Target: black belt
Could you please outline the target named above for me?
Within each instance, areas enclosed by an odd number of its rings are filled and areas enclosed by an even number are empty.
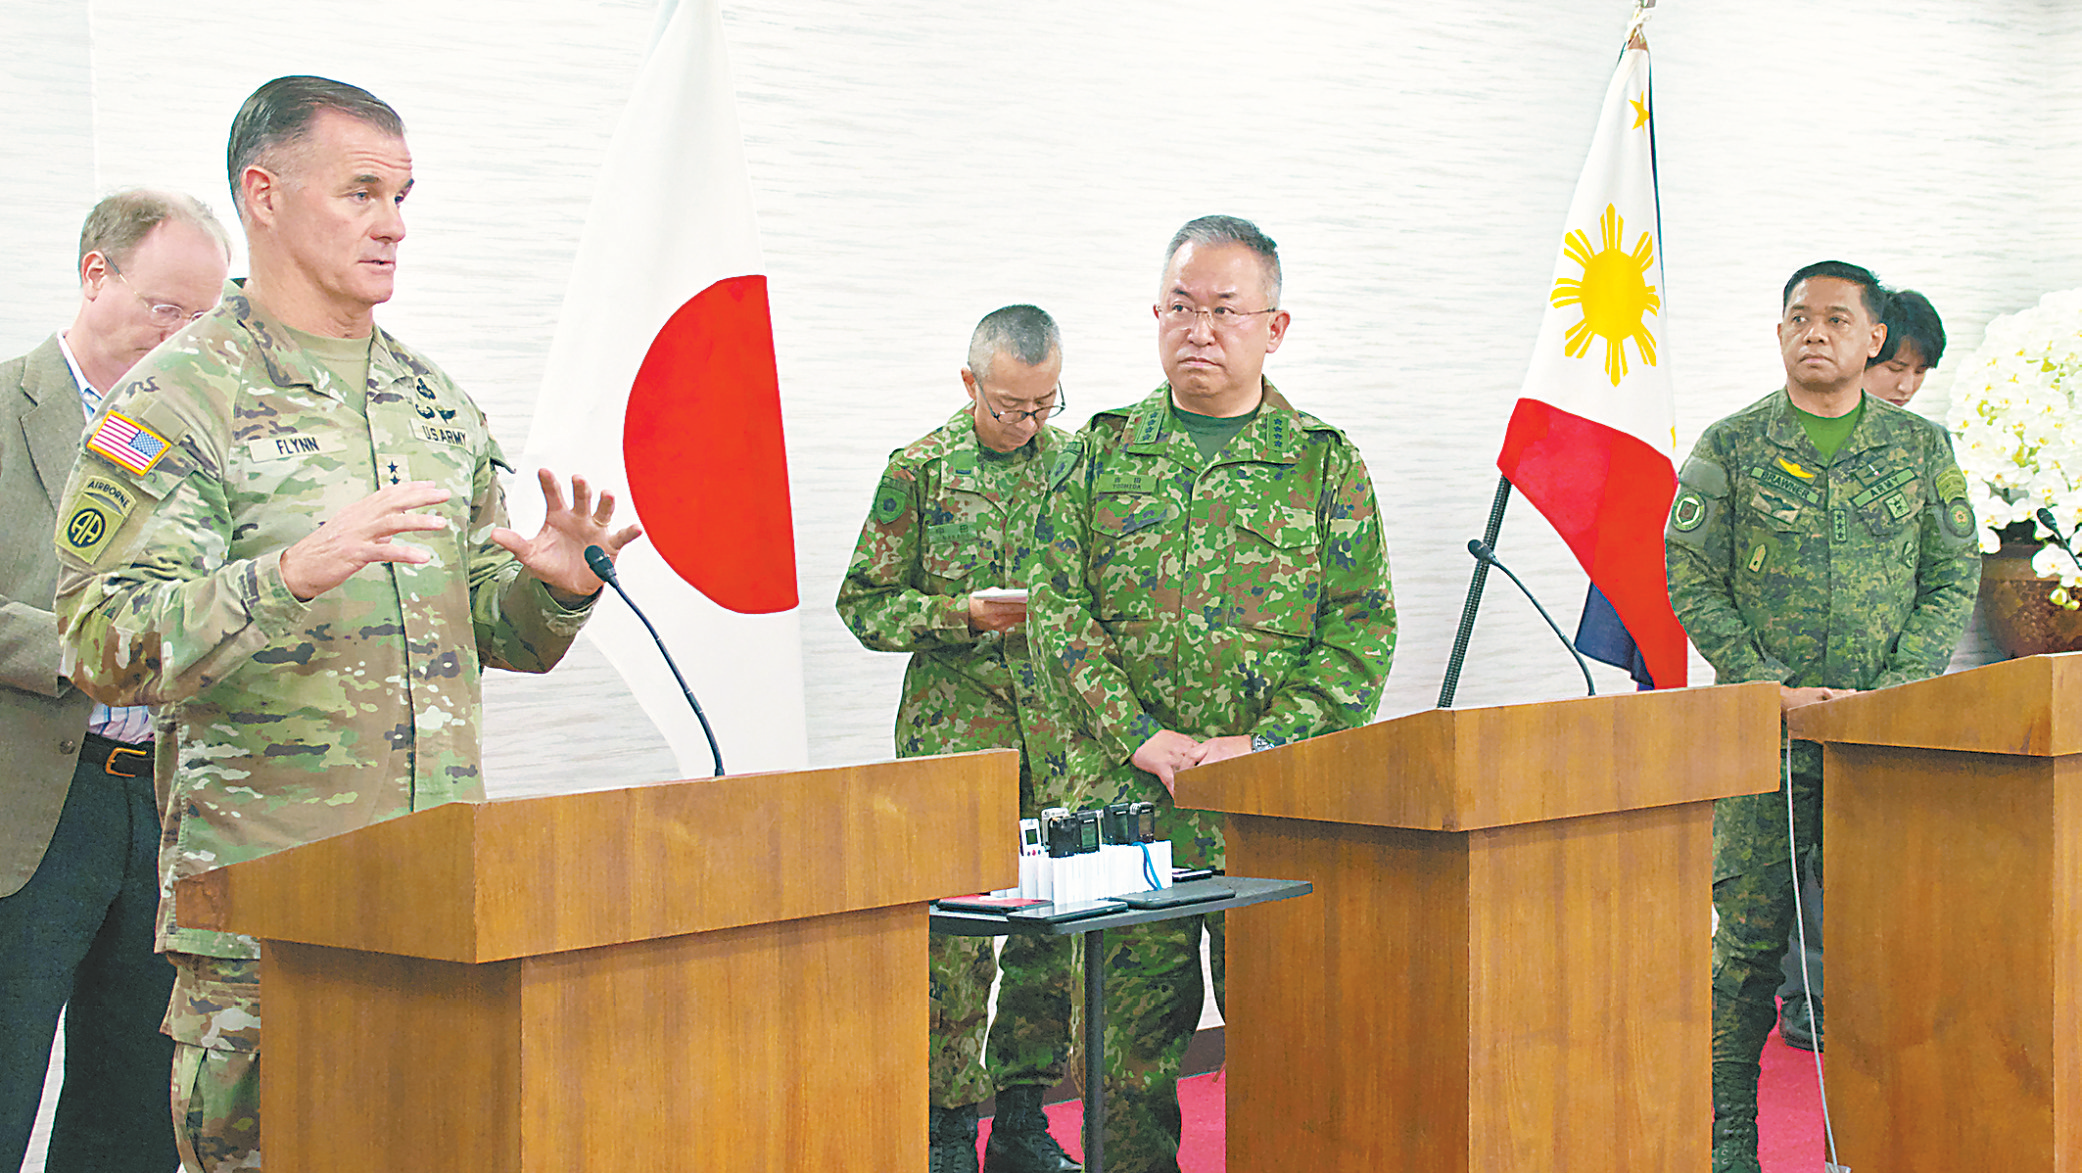
[[[153,772],[153,743],[130,744],[88,732],[83,741],[82,760],[99,763],[102,770],[110,776],[128,778],[148,776]]]

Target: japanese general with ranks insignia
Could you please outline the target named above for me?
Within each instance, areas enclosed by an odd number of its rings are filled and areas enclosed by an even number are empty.
[[[1096,802],[1151,801],[1178,865],[1222,867],[1224,819],[1218,813],[1179,808],[1171,788],[1181,769],[1364,724],[1376,711],[1394,650],[1396,629],[1385,538],[1371,480],[1357,446],[1335,426],[1293,405],[1262,373],[1288,328],[1276,247],[1256,226],[1235,217],[1209,216],[1188,223],[1169,243],[1153,315],[1165,381],[1139,402],[1097,413],[1056,472],[1040,531],[1044,577],[1034,587],[1035,653],[1054,683],[1071,733],[1070,775]],[[1200,944],[1205,928],[1217,1001],[1225,986],[1225,934],[1218,914],[1125,928],[1107,933],[1106,1158],[1126,1169],[1174,1169],[1180,1136],[1175,1079],[1205,1000]]]

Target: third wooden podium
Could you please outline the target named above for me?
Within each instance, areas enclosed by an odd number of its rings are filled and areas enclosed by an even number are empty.
[[[1828,989],[1828,1084],[1840,1158],[1857,1173],[1912,1173],[1977,1169],[2043,1173],[2082,1169],[2082,816],[2082,653],[2010,661],[1793,711],[1788,721],[1796,736],[1824,742]]]
[[[1479,709],[1425,712],[1195,769],[1179,776],[1180,805],[1228,811],[1228,867],[1237,874],[1310,880],[1316,894],[1239,917],[1228,933],[1228,1168],[1243,1173],[1325,1168],[1440,1173],[1704,1169],[1708,1163],[1711,799],[1775,786],[1779,722],[1776,684],[1747,684]]]

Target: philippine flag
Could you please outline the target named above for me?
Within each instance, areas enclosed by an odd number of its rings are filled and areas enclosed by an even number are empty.
[[[657,625],[705,706],[731,772],[800,768],[807,758],[791,507],[767,292],[728,56],[715,0],[667,1],[660,30],[610,145],[580,244],[527,445],[528,464],[581,473],[633,506],[647,534],[618,560],[618,577]],[[636,617],[616,599],[602,599],[586,629],[671,746],[685,777],[710,773],[708,746],[669,671]]]
[[[1659,204],[1655,168],[1649,52],[1637,24],[1608,87],[1596,133],[1571,204],[1536,348],[1499,457],[1499,469],[1554,526],[1591,578],[1593,595],[1579,642],[1600,658],[1629,667],[1627,636],[1656,687],[1683,687],[1687,671],[1686,638],[1667,597],[1662,532],[1676,485],[1673,394],[1657,345],[1665,327]],[[1600,593],[1624,628],[1616,647],[1595,637]]]

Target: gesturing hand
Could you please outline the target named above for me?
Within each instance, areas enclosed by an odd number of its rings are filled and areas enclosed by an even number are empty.
[[[346,506],[311,533],[281,552],[279,563],[285,585],[299,600],[308,601],[340,585],[362,568],[376,562],[426,563],[432,553],[420,546],[390,540],[398,534],[444,530],[449,526],[445,519],[411,511],[446,502],[451,494],[428,481],[412,481],[390,486]]]
[[[583,553],[589,545],[600,545],[611,560],[643,533],[640,525],[632,524],[612,533],[608,528],[616,505],[612,493],[601,493],[596,505],[591,488],[581,475],[571,477],[571,498],[568,506],[558,478],[547,468],[537,471],[547,510],[542,527],[532,539],[525,538],[513,529],[499,528],[490,531],[492,540],[516,556],[526,570],[550,588],[553,599],[569,607],[595,594],[603,584],[587,566]]]

